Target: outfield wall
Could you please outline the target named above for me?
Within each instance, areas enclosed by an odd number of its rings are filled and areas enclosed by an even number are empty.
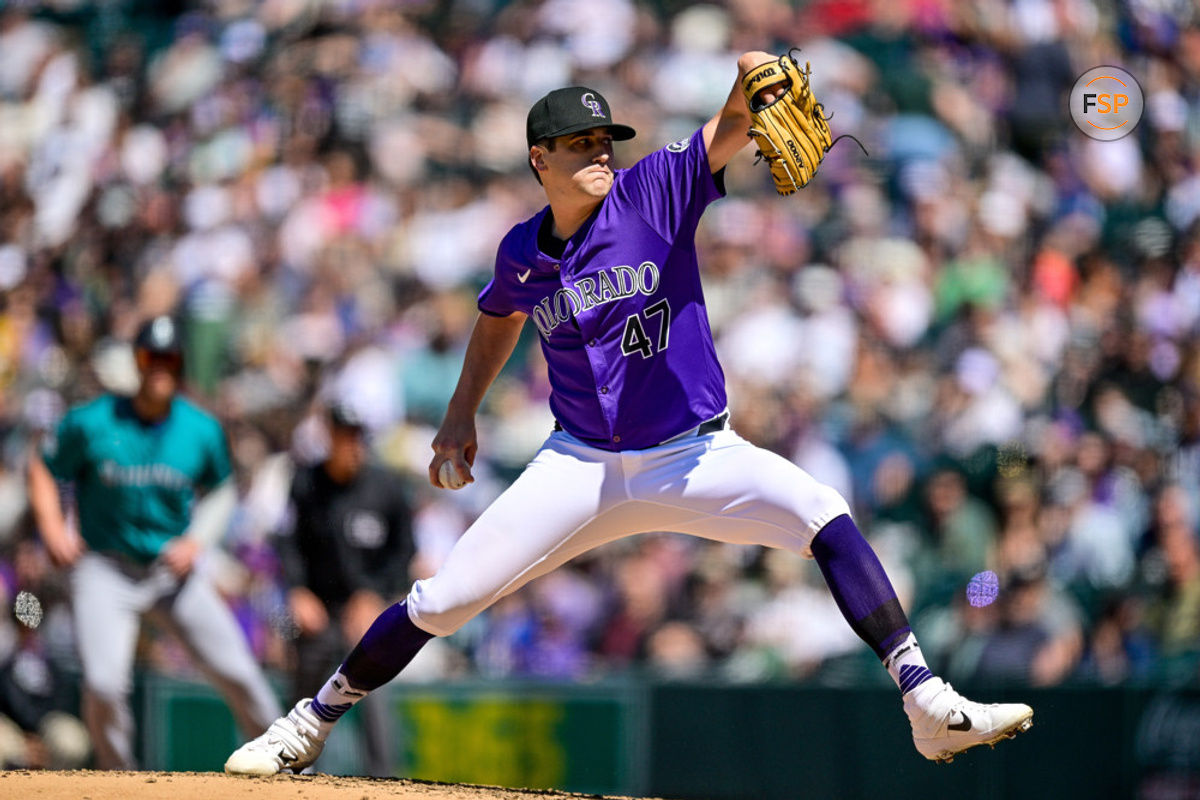
[[[917,757],[895,690],[884,688],[838,689],[797,686],[724,686],[626,681],[581,685],[470,681],[431,685],[390,687],[397,728],[396,754],[405,776],[432,780],[711,800],[782,800],[834,798],[959,798],[981,800],[1008,798],[1200,798],[1200,690],[1063,688],[979,693],[990,700],[1023,700],[1035,706],[1034,729],[992,751],[976,750],[943,767]],[[172,770],[218,770],[238,738],[230,715],[210,687],[145,675],[137,691],[141,753],[145,767]],[[336,730],[320,766],[324,772],[351,774],[362,771],[354,713]]]

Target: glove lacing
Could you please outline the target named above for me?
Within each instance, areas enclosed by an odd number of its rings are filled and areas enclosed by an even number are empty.
[[[823,149],[826,154],[841,140],[847,138],[853,141],[858,145],[865,155],[869,157],[869,152],[858,138],[851,134],[842,134],[832,140],[830,144]],[[792,54],[801,52],[801,47],[791,47],[785,55],[780,57],[781,61],[785,57],[791,59],[798,72],[803,76],[807,88],[809,81],[810,70],[799,71],[798,59]],[[827,122],[833,119],[833,114],[826,114],[823,103],[814,102],[814,110]]]

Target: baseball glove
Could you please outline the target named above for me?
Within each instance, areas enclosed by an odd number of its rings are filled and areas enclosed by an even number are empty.
[[[778,193],[786,196],[805,186],[814,175],[833,142],[824,109],[814,98],[809,81],[811,67],[807,61],[803,72],[790,51],[773,62],[767,62],[748,72],[741,84],[751,113],[751,127],[747,133],[757,144],[759,157],[767,161]],[[764,103],[757,95],[766,87],[779,83],[782,79],[786,84],[784,93],[770,103]]]

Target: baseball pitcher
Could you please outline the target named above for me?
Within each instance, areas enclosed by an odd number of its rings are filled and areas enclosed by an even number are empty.
[[[815,557],[848,624],[873,648],[901,692],[917,749],[925,758],[946,761],[967,748],[1009,737],[1031,725],[1032,710],[1024,704],[980,705],[961,696],[928,669],[891,584],[840,495],[780,456],[751,445],[731,428],[724,381],[705,310],[694,235],[704,208],[724,195],[723,174],[727,162],[753,138],[781,194],[792,193],[810,181],[831,143],[823,110],[808,87],[808,75],[789,57],[752,51],[738,59],[739,76],[721,110],[692,135],[667,145],[626,170],[613,168],[613,141],[633,138],[635,130],[615,121],[605,97],[579,85],[554,91],[534,104],[527,118],[528,158],[549,205],[511,230],[499,245],[494,277],[479,296],[479,311],[458,385],[435,441],[428,475],[434,484],[453,489],[469,481],[477,447],[474,415],[528,320],[536,327],[549,370],[556,428],[522,474],[466,531],[436,576],[415,582],[406,600],[385,610],[314,699],[302,701],[263,735],[230,755],[227,772],[270,774],[311,764],[336,720],[371,690],[392,679],[430,637],[450,635],[493,602],[591,548],[644,531],[675,531],[729,543],[766,545]]]

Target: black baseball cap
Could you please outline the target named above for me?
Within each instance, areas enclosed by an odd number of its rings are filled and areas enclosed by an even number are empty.
[[[135,350],[144,350],[154,354],[182,356],[182,341],[180,328],[177,322],[170,316],[162,315],[147,320],[140,328],[135,338],[134,344]]]
[[[329,418],[332,425],[336,427],[362,432],[367,427],[365,421],[357,409],[351,405],[344,402],[336,402],[329,409]]]
[[[614,140],[629,140],[637,134],[631,126],[613,123],[609,103],[599,92],[583,86],[573,86],[552,91],[533,105],[527,117],[527,143],[531,146],[540,140],[563,136],[598,127],[608,128]]]

